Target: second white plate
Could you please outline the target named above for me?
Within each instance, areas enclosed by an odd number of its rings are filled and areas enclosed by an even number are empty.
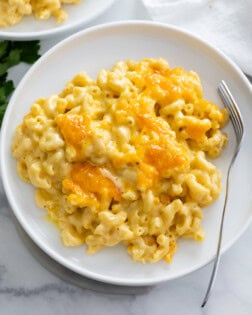
[[[13,26],[6,28],[0,28],[0,38],[4,39],[15,40],[26,40],[47,38],[66,33],[72,32],[79,29],[83,25],[89,22],[99,16],[111,6],[115,0],[81,0],[80,4],[76,5],[71,4],[63,6],[68,15],[68,19],[64,23],[58,24],[56,23],[56,19],[53,17],[47,20],[37,20],[33,15],[24,17],[21,22]]]

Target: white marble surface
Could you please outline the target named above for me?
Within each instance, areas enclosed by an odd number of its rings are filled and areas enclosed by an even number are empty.
[[[178,315],[191,314],[195,315],[202,314],[218,315],[222,314],[237,315],[235,314],[247,315],[252,314],[252,251],[250,247],[252,240],[252,225],[231,249],[226,253],[222,257],[217,279],[210,299],[204,310],[200,307],[209,278],[212,266],[208,265],[200,270],[180,279],[161,284],[151,288],[144,288],[124,290],[83,279],[82,288],[62,280],[58,277],[62,272],[66,275],[65,279],[71,277],[64,269],[60,270],[42,253],[29,240],[13,217],[0,182],[0,315],[22,314],[26,315],[79,314],[88,314],[133,315],[137,314],[150,315],[174,314]],[[118,0],[103,16],[89,24],[88,26],[117,20],[134,19],[149,19],[139,0]],[[11,71],[11,76],[17,84],[27,69],[27,66],[19,66]],[[51,40],[43,40],[42,45],[42,53],[59,40],[58,38]]]

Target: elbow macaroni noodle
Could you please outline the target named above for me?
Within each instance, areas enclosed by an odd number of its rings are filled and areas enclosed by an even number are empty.
[[[56,19],[57,23],[63,23],[67,18],[67,14],[62,7],[65,4],[78,4],[81,0],[0,0],[0,27],[7,27],[19,23],[25,15],[30,15],[33,13],[38,20],[44,20],[49,18],[53,15]]]
[[[204,232],[201,225],[203,215],[202,208],[211,205],[218,197],[221,190],[221,173],[205,156],[214,158],[220,155],[228,137],[219,130],[227,122],[227,112],[218,108],[215,104],[203,99],[201,83],[195,71],[186,72],[180,67],[171,69],[164,59],[145,59],[138,62],[132,60],[120,61],[110,70],[101,70],[96,80],[92,80],[84,73],[79,73],[69,82],[61,93],[37,100],[32,106],[30,112],[25,116],[21,125],[17,127],[12,147],[14,156],[18,161],[18,172],[22,179],[33,184],[36,188],[36,201],[39,206],[47,210],[50,217],[59,227],[63,244],[69,246],[87,245],[87,253],[92,254],[104,247],[124,243],[134,261],[149,262],[156,262],[162,259],[170,263],[177,248],[177,241],[180,237],[191,238],[200,241],[204,239]]]

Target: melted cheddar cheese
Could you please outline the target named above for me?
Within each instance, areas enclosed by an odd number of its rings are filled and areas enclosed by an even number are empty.
[[[171,69],[164,59],[146,59],[137,62],[132,60],[118,62],[112,69],[100,71],[96,80],[92,80],[84,73],[79,73],[69,82],[60,94],[36,101],[32,106],[30,113],[24,117],[22,125],[17,128],[13,145],[13,153],[18,161],[18,170],[21,177],[37,187],[36,200],[39,206],[46,209],[52,219],[59,227],[63,244],[69,246],[87,245],[87,253],[92,254],[104,247],[123,243],[134,260],[144,262],[155,262],[163,259],[169,263],[177,249],[177,240],[181,237],[203,240],[204,234],[201,224],[203,215],[202,208],[214,202],[221,192],[221,172],[206,158],[219,156],[228,139],[220,130],[227,120],[227,113],[215,104],[203,98],[202,86],[196,73],[192,71],[186,72],[180,67]]]

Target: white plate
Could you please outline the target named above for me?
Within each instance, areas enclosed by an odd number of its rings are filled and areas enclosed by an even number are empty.
[[[4,186],[11,206],[17,218],[25,230],[40,248],[61,264],[84,276],[109,283],[125,285],[146,285],[176,278],[194,271],[211,261],[215,254],[220,220],[224,197],[224,192],[214,205],[204,211],[204,227],[206,231],[206,239],[202,244],[191,240],[181,240],[172,265],[162,262],[151,264],[133,263],[123,246],[107,248],[96,254],[88,257],[85,252],[85,247],[77,248],[67,248],[62,245],[59,236],[59,231],[54,226],[44,219],[44,211],[35,206],[34,197],[34,189],[20,180],[16,172],[16,161],[12,158],[10,146],[12,141],[15,126],[21,123],[23,115],[28,112],[31,105],[37,98],[60,92],[63,88],[65,83],[81,70],[87,71],[91,76],[95,77],[99,69],[111,67],[116,61],[132,58],[139,60],[144,57],[162,57],[167,59],[172,67],[177,66],[182,66],[187,70],[194,69],[201,78],[206,98],[221,104],[216,89],[221,79],[225,79],[239,103],[244,119],[246,132],[242,148],[232,171],[229,198],[223,243],[223,250],[229,248],[246,228],[251,220],[252,190],[252,168],[250,167],[252,155],[252,147],[251,143],[252,127],[251,87],[248,81],[239,69],[221,53],[195,37],[176,28],[150,22],[125,22],[99,26],[81,32],[65,40],[49,51],[31,68],[17,88],[8,107],[2,127],[1,142],[1,165]],[[224,178],[234,149],[235,139],[232,127],[230,123],[226,128],[230,141],[221,158],[214,161],[222,171]]]
[[[80,4],[76,5],[71,4],[63,6],[68,15],[68,19],[64,22],[60,24],[56,24],[56,19],[53,17],[47,20],[37,20],[33,15],[24,17],[21,22],[11,27],[5,28],[0,28],[0,39],[19,40],[26,40],[47,38],[65,33],[69,33],[81,28],[81,26],[89,22],[99,16],[111,6],[115,0],[82,0]]]

